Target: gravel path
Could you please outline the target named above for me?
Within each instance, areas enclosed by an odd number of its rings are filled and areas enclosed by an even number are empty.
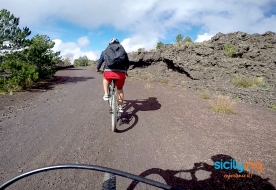
[[[188,189],[219,189],[255,189],[275,189],[276,183],[276,165],[275,161],[276,153],[276,112],[263,107],[241,103],[235,105],[236,114],[230,115],[223,115],[212,111],[209,107],[208,100],[201,99],[196,91],[190,91],[158,83],[150,83],[134,80],[127,78],[125,89],[125,111],[117,133],[111,132],[111,119],[108,113],[108,104],[103,101],[102,76],[95,72],[93,67],[87,68],[76,68],[58,71],[59,83],[50,85],[46,90],[16,93],[12,96],[6,95],[0,95],[0,184],[21,173],[41,167],[58,164],[77,163],[97,165],[113,168],[154,179],[166,183]],[[49,171],[27,178],[15,184],[11,189],[100,189],[103,178],[103,174],[99,172],[73,170]],[[227,179],[224,174],[237,174],[238,170],[215,170],[213,166],[215,161],[232,158],[238,161],[262,162],[263,170],[259,174],[257,168],[250,168],[242,174],[252,173],[245,178],[235,178]],[[149,189],[149,186],[131,184],[130,180],[117,177],[117,189]]]

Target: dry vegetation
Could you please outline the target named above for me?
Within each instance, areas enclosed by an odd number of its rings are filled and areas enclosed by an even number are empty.
[[[238,75],[233,75],[233,79],[232,81],[235,86],[246,88],[253,87],[265,87],[265,83],[263,77],[250,77]]]
[[[149,89],[148,90],[153,88],[151,84],[149,83],[148,82],[145,86],[145,89]]]
[[[216,99],[210,100],[210,105],[213,110],[219,113],[228,114],[233,114],[234,112],[234,106],[235,102],[230,98],[231,97],[225,96],[220,95],[215,98]]]
[[[210,99],[210,94],[208,92],[202,91],[204,92],[200,92],[199,96],[201,97],[199,98],[206,99]]]

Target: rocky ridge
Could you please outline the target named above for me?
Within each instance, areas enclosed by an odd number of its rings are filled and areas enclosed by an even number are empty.
[[[271,105],[276,105],[276,33],[271,32],[267,32],[263,34],[249,34],[242,32],[237,32],[226,34],[218,33],[208,41],[200,43],[183,43],[179,45],[166,45],[159,50],[130,53],[129,56],[131,63],[129,74],[136,78],[142,78],[151,81],[157,81],[187,88],[203,91],[207,90],[218,94],[227,95],[249,103],[258,103],[266,106]],[[234,81],[242,81],[239,83],[244,83],[249,80],[260,81],[260,85],[244,88],[239,85],[235,85]],[[227,54],[232,47],[230,54]]]

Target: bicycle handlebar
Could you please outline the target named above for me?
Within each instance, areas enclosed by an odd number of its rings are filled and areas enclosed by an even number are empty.
[[[113,169],[111,168],[103,167],[95,165],[75,164],[68,164],[66,165],[58,165],[50,166],[33,170],[19,175],[15,177],[4,183],[0,186],[0,190],[3,190],[15,182],[23,178],[39,173],[52,170],[63,169],[80,169],[95,170],[97,171],[110,173],[116,175],[134,180],[147,184],[160,188],[168,190],[182,190],[162,183],[145,178],[129,173],[118,170]]]

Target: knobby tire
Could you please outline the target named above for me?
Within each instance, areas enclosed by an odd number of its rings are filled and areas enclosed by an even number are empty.
[[[116,176],[114,174],[110,173],[105,173],[104,176],[104,178],[102,190],[116,190]]]
[[[115,86],[114,82],[112,80],[111,87],[111,102],[112,114],[111,112],[112,125],[111,127],[113,132],[117,131],[116,130],[117,116],[117,99],[116,95]]]

